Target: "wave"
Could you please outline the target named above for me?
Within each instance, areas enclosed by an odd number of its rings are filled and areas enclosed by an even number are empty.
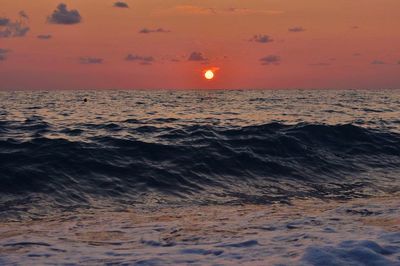
[[[40,133],[54,130],[51,125],[39,120],[32,124],[26,122],[21,128],[14,124],[0,122],[0,132],[20,131],[32,133],[30,138],[12,137],[0,137],[0,201],[37,195],[44,195],[59,203],[66,205],[87,202],[91,199],[101,197],[138,202],[152,200],[158,202],[177,202],[194,201],[206,203],[211,202],[246,202],[259,203],[288,200],[292,197],[337,197],[342,198],[366,196],[393,191],[399,189],[400,157],[400,134],[364,128],[349,124],[341,125],[306,124],[289,125],[274,123],[243,127],[225,127],[198,125],[160,128],[140,125],[126,129],[124,124],[85,125],[78,129],[64,129],[59,131],[71,136],[82,135],[86,129],[104,130],[101,135],[91,136],[77,140],[65,138],[50,138]],[[117,130],[129,130],[130,135],[123,136],[112,134]]]

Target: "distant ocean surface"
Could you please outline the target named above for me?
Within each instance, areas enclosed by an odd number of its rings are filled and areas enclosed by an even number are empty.
[[[263,203],[289,200],[293,197],[308,198],[349,198],[379,195],[400,190],[400,90],[252,90],[198,91],[102,91],[0,92],[0,211],[3,218],[9,215],[36,215],[54,208],[89,207],[104,201],[122,204],[200,204]]]

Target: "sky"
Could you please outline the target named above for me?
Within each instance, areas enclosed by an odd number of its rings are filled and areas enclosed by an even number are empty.
[[[400,0],[395,0],[234,0],[194,1],[166,0],[128,0],[122,1],[100,0],[0,0],[0,90],[27,89],[41,90],[64,89],[211,89],[288,88],[400,88]],[[208,69],[213,69],[215,76],[213,80],[206,80],[202,74]]]

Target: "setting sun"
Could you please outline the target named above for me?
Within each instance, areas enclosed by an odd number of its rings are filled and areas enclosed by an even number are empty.
[[[208,80],[210,80],[214,78],[214,74],[212,70],[208,70],[204,73],[204,77]]]

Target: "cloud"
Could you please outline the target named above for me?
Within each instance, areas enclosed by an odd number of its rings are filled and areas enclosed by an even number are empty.
[[[318,66],[322,67],[327,66],[331,66],[331,63],[321,62],[317,63],[308,64],[311,66]]]
[[[260,61],[262,65],[271,65],[271,64],[275,65],[279,65],[281,60],[281,58],[279,56],[275,55],[270,55],[265,57],[264,57],[259,60]]]
[[[188,60],[189,61],[207,61],[208,59],[203,56],[201,52],[192,52],[189,57]]]
[[[299,26],[294,26],[296,27],[292,27],[287,30],[290,32],[302,32],[306,30],[304,28]]]
[[[22,11],[19,12],[19,16],[26,19],[29,19],[29,17],[26,12],[22,10]]]
[[[143,65],[149,65],[153,63],[154,62],[154,58],[151,56],[142,56],[138,55],[128,54],[125,58],[126,61],[129,61],[136,62]]]
[[[262,10],[258,9],[238,8],[233,7],[227,8],[218,8],[204,7],[192,5],[179,5],[174,7],[157,11],[156,14],[163,15],[203,15],[214,15],[218,14],[227,15],[245,15],[264,14],[268,14],[272,15],[284,13],[282,11],[274,10]]]
[[[10,23],[10,19],[4,17],[0,17],[0,26],[6,26]]]
[[[386,64],[384,61],[380,60],[373,60],[371,63],[371,64],[376,65],[382,65]]]
[[[182,14],[190,14],[203,15],[216,14],[216,13],[215,9],[211,8],[197,7],[199,6],[189,5],[180,5],[172,8],[161,11],[161,13],[170,14],[177,14],[175,13]]]
[[[24,11],[20,11],[19,13],[19,17],[20,18],[15,21],[14,22],[9,19],[4,17],[0,18],[0,38],[22,37],[23,37],[28,33],[30,29],[28,25],[28,17]]]
[[[129,8],[128,4],[124,2],[118,1],[119,2],[115,2],[113,6],[115,7],[122,8]]]
[[[156,33],[168,33],[172,31],[164,29],[163,28],[153,29],[144,28],[138,32],[143,34]]]
[[[103,59],[102,58],[90,57],[80,57],[79,60],[81,64],[101,64],[103,63]]]
[[[0,61],[5,61],[7,58],[7,56],[9,52],[9,50],[2,48],[0,48]]]
[[[38,35],[37,38],[43,40],[47,40],[52,38],[52,35],[48,34],[49,35]]]
[[[241,15],[263,14],[268,14],[273,15],[282,14],[283,12],[284,11],[274,10],[264,10],[256,9],[242,8],[238,8],[230,7],[232,8],[224,9],[220,10],[220,13],[230,14]]]
[[[47,19],[49,23],[58,24],[67,24],[67,25],[80,23],[82,19],[82,18],[78,10],[68,10],[67,5],[63,3],[62,3],[58,5],[56,10],[54,10],[52,15],[47,18],[49,19]]]
[[[262,43],[266,43],[273,42],[273,40],[270,36],[266,35],[255,35],[249,40],[252,41]]]

